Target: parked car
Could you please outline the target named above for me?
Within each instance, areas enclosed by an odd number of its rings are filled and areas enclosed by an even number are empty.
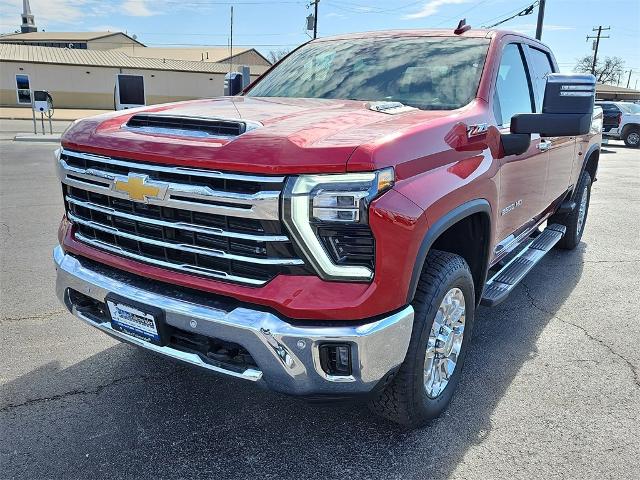
[[[461,28],[454,31],[393,31],[345,35],[311,41],[289,54],[239,96],[189,101],[108,114],[77,121],[65,132],[55,158],[66,208],[54,254],[58,297],[75,316],[115,338],[199,367],[289,394],[313,398],[366,397],[373,410],[397,422],[415,427],[440,414],[452,399],[470,343],[477,306],[502,303],[521,279],[554,247],[575,249],[583,234],[599,160],[602,116],[593,114],[595,81],[592,75],[560,75],[553,53],[543,43],[516,33]]]
[[[604,112],[603,136],[618,140],[623,140],[626,146],[634,148],[640,147],[640,105],[628,102],[609,102],[599,101],[595,104],[602,107]]]

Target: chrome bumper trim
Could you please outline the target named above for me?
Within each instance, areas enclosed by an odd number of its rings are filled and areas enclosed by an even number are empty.
[[[353,326],[294,326],[272,313],[240,307],[227,311],[211,306],[211,297],[203,293],[200,301],[183,298],[179,292],[160,291],[157,283],[122,272],[123,276],[111,277],[87,264],[80,258],[67,254],[59,246],[54,249],[53,256],[57,271],[57,295],[72,313],[91,325],[114,337],[158,353],[223,374],[265,384],[273,390],[296,395],[345,395],[369,392],[384,377],[403,362],[408,348],[413,323],[414,311],[410,305],[398,312],[372,322]],[[169,347],[160,347],[112,330],[108,322],[97,323],[83,315],[70,303],[69,288],[102,302],[112,292],[135,301],[161,308],[165,313],[165,321],[174,327],[242,345],[252,356],[259,368],[246,370],[241,373],[206,363],[196,355],[182,352]],[[351,376],[329,376],[320,367],[319,346],[325,342],[351,343],[353,371]]]
[[[156,345],[122,333],[112,328],[110,324],[104,323],[98,324],[82,313],[72,307],[71,313],[92,326],[117,339],[152,351],[181,361],[217,372],[251,381],[259,381],[262,377],[262,372],[254,369],[247,369],[243,372],[239,373],[228,369],[224,369],[204,362],[199,356],[168,347]]]

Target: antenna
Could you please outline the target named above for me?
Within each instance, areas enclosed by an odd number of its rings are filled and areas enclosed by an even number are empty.
[[[459,21],[457,28],[454,30],[454,34],[459,35],[471,29],[471,26],[466,24],[466,18],[464,18]]]

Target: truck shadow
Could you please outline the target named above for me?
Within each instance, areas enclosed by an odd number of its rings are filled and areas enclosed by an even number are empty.
[[[215,377],[196,369],[177,365],[127,345],[116,345],[64,370],[51,363],[29,373],[2,387],[20,404],[0,408],[0,431],[5,432],[0,443],[0,457],[9,475],[25,478],[177,478],[300,478],[349,476],[355,478],[410,478],[417,472],[435,479],[449,477],[471,447],[482,443],[492,429],[492,414],[524,363],[537,355],[536,341],[574,289],[582,274],[584,243],[572,252],[552,251],[500,307],[478,309],[473,343],[458,392],[447,413],[422,430],[409,432],[370,414],[363,404],[318,405],[266,392],[246,383]]]

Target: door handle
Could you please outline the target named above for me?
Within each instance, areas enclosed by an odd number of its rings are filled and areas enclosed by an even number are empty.
[[[537,148],[541,151],[545,151],[549,150],[552,145],[552,142],[547,140],[539,140],[541,141],[537,144]]]

